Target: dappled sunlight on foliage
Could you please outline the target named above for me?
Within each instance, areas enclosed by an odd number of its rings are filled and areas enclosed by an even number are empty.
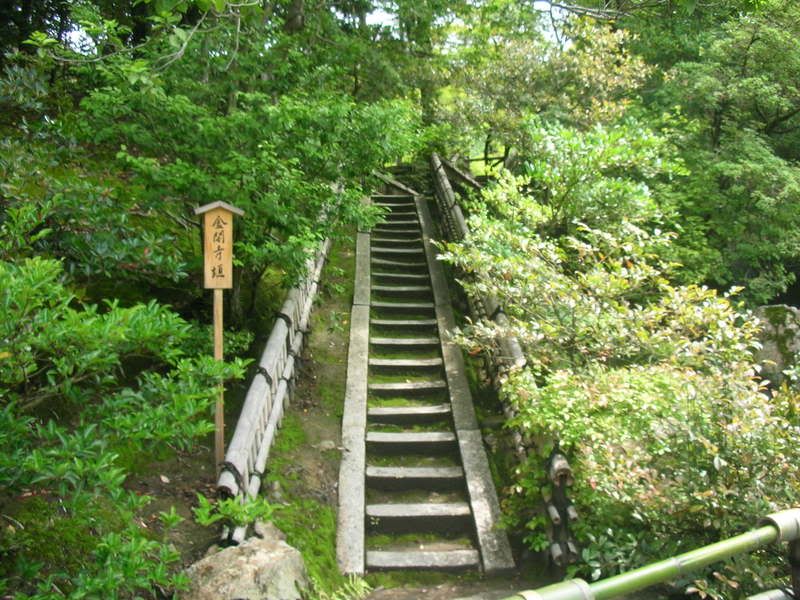
[[[799,502],[800,456],[793,441],[800,431],[795,391],[770,392],[759,379],[752,352],[758,347],[758,321],[730,297],[703,286],[672,283],[682,267],[667,261],[676,235],[653,229],[653,204],[639,203],[645,184],[614,185],[619,195],[609,208],[606,195],[593,190],[608,189],[613,170],[576,169],[576,182],[559,187],[573,167],[573,156],[556,148],[572,148],[577,132],[550,138],[552,161],[543,160],[523,178],[506,176],[471,203],[470,234],[462,242],[445,246],[444,256],[468,275],[463,284],[469,293],[493,294],[504,307],[509,324],[503,328],[490,319],[467,325],[457,339],[471,351],[495,347],[501,337],[513,335],[522,343],[529,363],[504,383],[500,394],[518,414],[507,425],[521,432],[537,449],[517,470],[506,505],[528,529],[526,540],[535,550],[547,546],[543,521],[530,512],[547,481],[545,460],[556,447],[568,455],[575,474],[574,502],[583,516],[576,531],[588,562],[576,568],[595,578],[736,534],[767,513]],[[732,578],[752,582],[752,572],[769,580],[771,566],[757,556],[733,573]],[[657,156],[641,152],[631,155],[651,164],[620,171],[652,178],[659,175]],[[580,164],[602,164],[606,150],[587,139]],[[629,537],[633,544],[622,560],[606,560]],[[562,205],[572,207],[570,227],[564,227]],[[550,189],[564,189],[553,202]],[[583,215],[592,225],[576,221]]]

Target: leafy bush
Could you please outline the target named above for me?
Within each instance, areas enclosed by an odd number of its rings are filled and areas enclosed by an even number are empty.
[[[202,525],[210,525],[219,522],[228,527],[247,526],[257,521],[270,520],[275,509],[264,497],[248,498],[243,502],[239,497],[220,499],[213,503],[201,494],[198,494],[198,506],[193,509],[196,520]]]
[[[226,364],[187,354],[183,345],[191,326],[156,302],[124,308],[111,301],[103,307],[79,304],[64,280],[61,262],[36,257],[15,263],[0,262],[0,301],[5,317],[0,327],[0,466],[0,509],[10,524],[0,538],[0,573],[8,589],[47,599],[56,589],[71,597],[123,597],[129,593],[179,586],[182,580],[167,568],[179,558],[175,550],[136,525],[135,516],[150,500],[123,487],[132,460],[141,461],[162,453],[166,447],[187,449],[212,429],[210,415],[219,381],[244,373],[241,361]],[[52,532],[64,537],[56,544]]]
[[[758,4],[758,10],[734,11],[716,27],[704,28],[694,41],[702,51],[671,66],[653,101],[672,116],[659,118],[676,143],[691,174],[670,189],[670,200],[677,210],[685,241],[675,248],[675,255],[698,277],[721,288],[733,285],[745,286],[744,296],[751,304],[764,304],[793,285],[800,249],[798,218],[800,203],[800,176],[797,169],[800,92],[794,82],[800,72],[800,51],[794,41],[800,33],[800,6],[788,0],[769,0]]]
[[[588,562],[577,568],[594,578],[736,534],[751,527],[764,514],[800,502],[800,455],[793,440],[800,431],[797,395],[767,391],[758,378],[751,351],[757,346],[758,323],[750,313],[740,311],[731,298],[704,287],[671,283],[679,267],[666,261],[674,237],[645,227],[651,213],[635,209],[642,189],[636,185],[617,185],[604,170],[587,170],[564,200],[574,207],[571,225],[561,237],[545,237],[562,218],[547,194],[542,201],[520,190],[528,181],[506,177],[474,203],[468,237],[459,244],[447,244],[445,257],[471,276],[464,283],[468,292],[495,294],[510,320],[506,329],[489,320],[466,327],[458,339],[471,351],[492,346],[499,336],[513,334],[522,342],[529,364],[504,383],[500,395],[519,412],[508,425],[521,431],[537,450],[518,470],[507,502],[528,532],[527,542],[538,550],[546,544],[544,521],[531,511],[546,484],[545,461],[556,446],[569,457],[577,481],[571,493],[582,517],[576,531]],[[760,556],[736,562],[734,571],[707,589],[743,584],[751,587],[755,578],[771,579],[774,566]],[[540,163],[527,189],[549,189],[574,167],[567,162]],[[586,143],[579,164],[602,160],[603,149]],[[620,196],[606,212],[606,198],[592,191],[615,186]],[[586,214],[593,226],[574,220]],[[573,135],[564,141],[554,137],[554,143],[572,144]]]
[[[612,126],[597,125],[587,131],[581,131],[535,118],[525,123],[525,138],[521,144],[526,152],[520,160],[522,176],[515,180],[507,173],[501,175],[501,185],[495,191],[487,190],[483,201],[476,209],[509,221],[507,227],[532,228],[549,235],[561,235],[573,231],[577,223],[610,227],[625,220],[639,223],[658,219],[662,212],[652,189],[661,177],[668,177],[683,172],[666,139],[633,120]],[[517,186],[534,192],[538,201],[507,203],[505,195],[514,193]],[[521,219],[514,211],[524,211]]]

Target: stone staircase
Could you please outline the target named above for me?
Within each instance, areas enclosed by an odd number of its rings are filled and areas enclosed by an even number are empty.
[[[384,194],[373,196],[371,202],[387,209],[387,219],[369,232],[358,233],[355,295],[351,323],[347,386],[343,422],[343,453],[339,486],[340,505],[337,550],[341,571],[360,575],[367,571],[394,569],[423,569],[452,570],[481,569],[489,574],[514,568],[508,538],[498,526],[500,512],[465,375],[462,351],[449,340],[447,334],[455,325],[444,272],[431,243],[432,222],[427,202],[413,191],[394,181]]]

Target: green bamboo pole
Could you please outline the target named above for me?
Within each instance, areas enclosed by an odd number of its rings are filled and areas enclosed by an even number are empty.
[[[793,597],[789,595],[782,590],[771,590],[753,596],[749,596],[747,600],[793,600]]]
[[[791,509],[767,516],[765,520],[766,524],[754,530],[641,568],[590,584],[580,579],[573,579],[535,590],[523,591],[505,600],[608,600],[658,584],[666,582],[724,559],[753,550],[776,541],[792,541],[800,537],[800,509]]]
[[[726,540],[715,543],[641,568],[590,584],[595,600],[606,600],[674,579],[691,572],[738,554],[750,552],[762,546],[772,543],[778,539],[778,529],[772,525],[768,525]]]

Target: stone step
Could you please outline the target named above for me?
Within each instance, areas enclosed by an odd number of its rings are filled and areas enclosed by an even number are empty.
[[[389,284],[398,284],[429,283],[430,279],[427,272],[421,273],[413,273],[378,271],[373,270],[371,274],[374,282],[378,285]]]
[[[431,286],[423,285],[372,285],[370,289],[374,292],[378,292],[388,294],[417,293],[428,293],[432,291]]]
[[[430,314],[434,313],[435,307],[432,302],[396,302],[374,301],[370,303],[371,308],[384,312],[391,312]]]
[[[473,569],[479,569],[481,565],[480,558],[478,551],[473,549],[465,549],[461,550],[431,551],[418,550],[414,551],[400,551],[370,550],[366,552],[366,567],[370,570],[385,570],[408,569],[457,571]]]
[[[401,238],[378,236],[372,236],[370,241],[374,244],[395,244],[408,245],[413,244],[418,245],[422,248],[422,240],[420,237],[412,238]]]
[[[382,407],[375,407],[368,409],[368,420],[373,423],[404,425],[427,423],[440,421],[451,416],[451,408],[448,402],[447,404],[412,406]]]
[[[373,244],[371,248],[371,252],[373,255],[378,254],[400,256],[412,256],[416,258],[418,256],[424,256],[424,250],[422,247],[418,248],[397,248],[381,246],[377,246]]]
[[[372,265],[386,269],[393,269],[404,272],[427,273],[428,266],[426,261],[402,261],[394,259],[390,260],[377,258],[372,258],[371,263]]]
[[[382,225],[374,227],[370,232],[379,236],[388,235],[410,238],[420,237],[420,228],[411,228],[401,229],[387,228]]]
[[[368,384],[368,391],[373,394],[379,396],[423,396],[443,391],[447,389],[447,385],[445,381],[441,380],[433,380],[429,381],[404,382],[388,383],[376,383]]]
[[[413,349],[427,347],[438,347],[440,343],[439,337],[431,336],[427,337],[407,338],[375,337],[370,338],[370,344],[374,346],[401,349]]]
[[[373,202],[396,203],[403,203],[411,205],[415,205],[414,200],[414,196],[410,194],[373,194],[371,197]]]
[[[398,229],[402,230],[414,228],[419,226],[419,223],[417,219],[398,218],[396,219],[386,220],[379,225],[379,228],[393,230]]]
[[[437,323],[436,319],[393,319],[375,318],[370,320],[371,326],[395,330],[406,332],[410,330],[421,332],[425,332],[436,331]]]
[[[428,370],[441,368],[443,364],[442,358],[403,358],[399,359],[389,358],[369,358],[368,364],[372,369],[384,371],[389,370],[398,370],[421,369]]]
[[[366,436],[367,450],[379,453],[403,453],[422,454],[445,453],[457,450],[457,440],[455,434],[451,432],[373,432],[367,431]]]
[[[449,532],[468,531],[471,523],[471,512],[469,504],[465,502],[453,502],[449,503],[399,503],[367,504],[366,509],[366,524],[369,529],[386,533],[431,532]]]
[[[396,220],[407,220],[417,222],[418,216],[415,209],[407,209],[403,207],[395,207],[383,215],[385,220],[390,222]]]
[[[402,285],[373,285],[371,288],[372,296],[391,297],[432,298],[432,288],[428,286]]]
[[[390,207],[388,211],[383,213],[383,220],[378,224],[390,223],[397,220],[406,220],[410,221],[418,218],[416,210],[412,208],[398,207]]]
[[[387,208],[394,213],[400,212],[405,213],[411,213],[416,215],[417,211],[414,203],[405,203],[401,201],[397,201],[391,202],[381,201],[383,202],[373,202],[373,205],[378,206],[383,208]]]
[[[462,467],[380,467],[367,465],[366,470],[367,484],[374,488],[392,490],[424,489],[429,490],[450,490],[464,487],[464,476]]]

